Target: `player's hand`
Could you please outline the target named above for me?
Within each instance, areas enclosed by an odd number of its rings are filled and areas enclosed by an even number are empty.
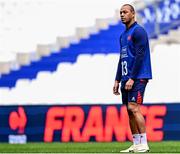
[[[117,81],[115,81],[113,89],[113,94],[118,95],[120,95],[119,90],[119,82]]]
[[[127,90],[131,90],[134,84],[134,80],[133,79],[129,79],[126,83],[125,88]]]

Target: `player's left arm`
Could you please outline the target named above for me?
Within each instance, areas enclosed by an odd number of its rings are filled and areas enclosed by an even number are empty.
[[[135,54],[135,58],[131,74],[130,73],[130,78],[132,79],[136,79],[137,76],[139,72],[140,68],[142,65],[145,53],[145,49],[147,48],[148,42],[148,37],[146,32],[143,28],[139,27],[138,26],[135,30],[132,38],[134,45]]]
[[[134,45],[135,55],[135,59],[133,64],[132,71],[130,75],[130,79],[127,81],[125,89],[130,90],[132,87],[134,83],[134,78],[135,80],[139,72],[140,68],[142,65],[145,53],[145,50],[148,44],[148,37],[146,32],[143,28],[139,27],[137,27],[134,32],[132,38],[133,43]]]

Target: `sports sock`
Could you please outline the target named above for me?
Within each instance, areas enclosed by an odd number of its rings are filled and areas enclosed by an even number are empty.
[[[131,135],[133,136],[133,144],[136,145],[140,144],[140,134],[135,134]]]
[[[147,138],[146,133],[142,133],[141,135],[140,133],[140,143],[143,144],[147,144]]]

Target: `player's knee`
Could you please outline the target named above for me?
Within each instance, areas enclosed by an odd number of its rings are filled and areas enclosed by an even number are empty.
[[[128,103],[127,109],[128,111],[129,116],[131,116],[135,114],[139,111],[138,106],[138,105],[133,103],[132,105],[132,103]]]

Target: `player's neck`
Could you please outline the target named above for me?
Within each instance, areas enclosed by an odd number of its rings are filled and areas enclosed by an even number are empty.
[[[128,23],[127,22],[126,27],[128,30],[131,26],[132,25],[136,22],[135,21],[134,19],[132,20]]]

